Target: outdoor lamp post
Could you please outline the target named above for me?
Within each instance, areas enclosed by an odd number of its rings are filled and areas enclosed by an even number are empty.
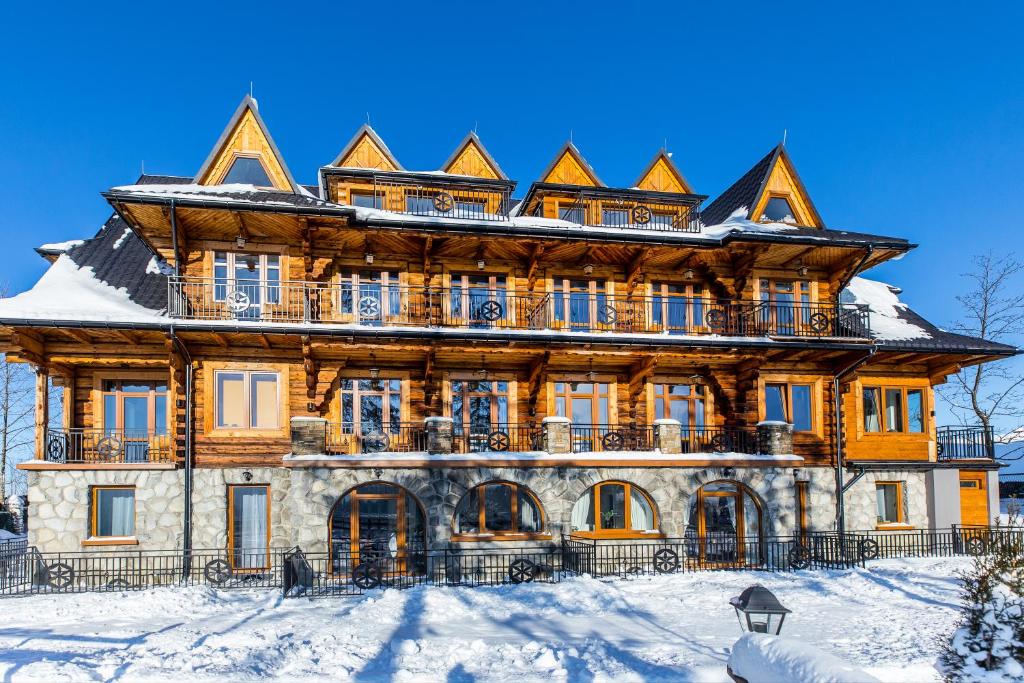
[[[778,635],[781,630],[785,615],[792,612],[781,604],[775,595],[761,585],[753,585],[744,590],[738,597],[734,597],[729,601],[735,610],[742,629],[747,632]]]

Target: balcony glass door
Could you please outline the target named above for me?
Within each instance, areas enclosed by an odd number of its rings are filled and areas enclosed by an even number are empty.
[[[402,300],[399,275],[397,271],[360,270],[344,272],[340,276],[335,306],[339,318],[364,325],[377,326],[400,319]]]
[[[682,444],[684,452],[689,452],[690,436],[700,436],[704,433],[706,417],[705,410],[705,386],[697,384],[656,384],[654,388],[655,394],[655,419],[673,419],[679,421],[681,425]]]
[[[402,381],[398,379],[342,379],[340,383],[341,413],[341,434],[355,435],[360,442],[371,450],[389,450],[393,448],[401,434]]]
[[[451,321],[455,324],[478,328],[502,326],[504,321],[509,319],[508,300],[506,289],[505,278],[501,276],[475,274],[473,275],[452,275],[449,304]]]
[[[570,418],[572,425],[574,451],[587,452],[599,450],[600,440],[603,434],[602,430],[610,425],[610,407],[609,384],[589,382],[556,382],[554,386],[555,396],[555,415]]]
[[[167,383],[159,381],[117,380],[103,380],[103,434],[92,444],[82,443],[87,450],[91,446],[97,459],[122,462],[146,462],[150,460],[150,448],[167,448]]]
[[[594,280],[583,280],[557,276],[554,280],[553,318],[559,327],[572,330],[587,331],[613,326],[617,320],[618,315],[606,293],[605,283]]]
[[[505,381],[459,381],[452,381],[452,415],[455,434],[463,437],[462,441],[471,453],[489,450],[488,437],[494,430],[509,430],[509,383]]]
[[[798,280],[794,281],[767,279],[761,279],[760,290],[760,299],[765,305],[761,310],[761,321],[765,328],[767,334],[791,335],[807,328],[810,315],[810,282]]]
[[[215,251],[214,256],[214,300],[223,304],[228,315],[237,319],[254,320],[261,319],[265,306],[280,304],[281,261],[279,255]]]
[[[701,287],[687,284],[654,283],[652,289],[651,312],[651,320],[654,331],[663,331],[672,334],[690,334],[703,325],[704,315],[703,291]]]

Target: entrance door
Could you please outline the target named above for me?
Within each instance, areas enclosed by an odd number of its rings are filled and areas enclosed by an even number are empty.
[[[354,497],[351,513],[352,517],[351,522],[352,528],[356,533],[352,534],[351,552],[356,564],[363,562],[374,562],[381,566],[382,571],[400,571],[401,567],[395,566],[404,559],[406,527],[405,529],[404,496],[397,494],[358,494]]]
[[[987,483],[987,473],[983,471],[960,471],[960,490],[961,524],[965,526],[987,526],[990,522]]]
[[[397,486],[383,483],[363,484],[344,495],[335,505],[330,518],[331,574],[345,576],[361,563],[375,565],[384,577],[409,572],[425,572],[426,527],[423,511],[412,495]]]
[[[747,490],[741,485],[723,481],[710,483],[700,488],[692,497],[686,535],[689,556],[695,558],[699,564],[718,566],[758,565],[761,557],[761,515],[759,506]]]

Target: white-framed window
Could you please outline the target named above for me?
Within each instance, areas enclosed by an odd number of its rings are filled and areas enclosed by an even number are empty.
[[[280,377],[278,372],[262,370],[216,370],[215,375],[215,427],[219,429],[280,429],[281,404]]]
[[[220,302],[235,298],[236,293],[244,295],[243,300],[249,304],[236,313],[239,317],[258,316],[262,304],[278,304],[281,300],[281,258],[278,254],[214,251],[214,300]]]

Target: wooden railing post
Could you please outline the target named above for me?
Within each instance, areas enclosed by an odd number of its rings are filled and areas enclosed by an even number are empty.
[[[46,438],[46,429],[49,417],[49,399],[48,395],[49,381],[49,375],[47,367],[38,366],[36,370],[35,393],[35,460],[45,460]]]

